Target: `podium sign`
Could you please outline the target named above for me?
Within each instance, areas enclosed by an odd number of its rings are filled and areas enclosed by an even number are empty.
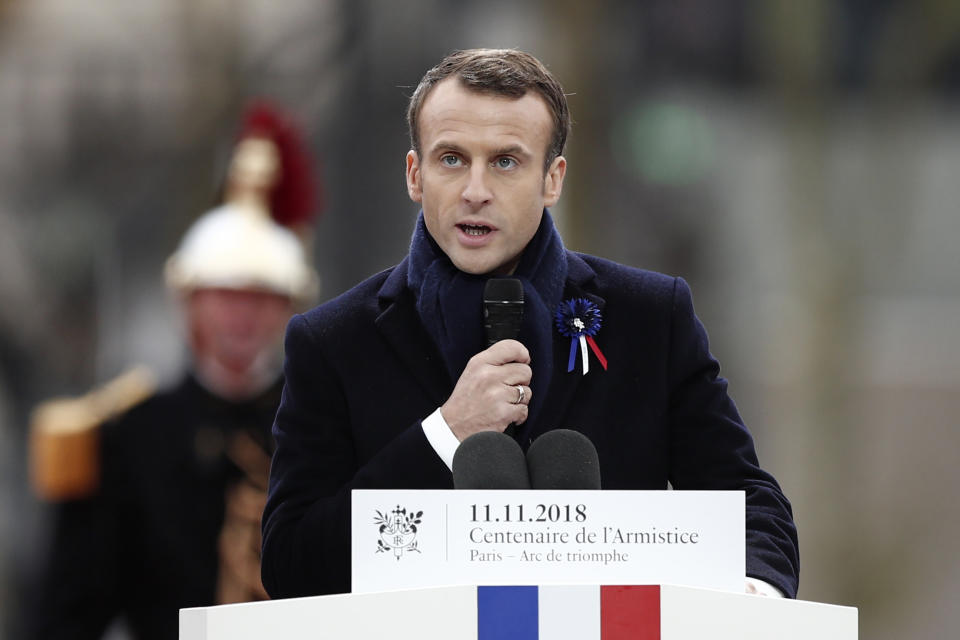
[[[352,496],[352,588],[354,593],[464,584],[487,585],[578,584],[675,584],[742,592],[745,573],[745,507],[743,491],[596,491],[354,490]]]

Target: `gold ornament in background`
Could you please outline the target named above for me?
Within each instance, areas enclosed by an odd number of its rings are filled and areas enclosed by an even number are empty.
[[[146,367],[136,366],[102,386],[76,398],[56,398],[45,401],[36,407],[31,415],[29,453],[31,483],[37,495],[45,500],[58,501],[87,497],[98,489],[100,480],[100,453],[99,449],[100,427],[106,421],[128,410],[153,394],[156,386],[154,375]]]

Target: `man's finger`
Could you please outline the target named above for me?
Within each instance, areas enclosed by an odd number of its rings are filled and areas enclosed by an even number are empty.
[[[496,379],[508,385],[516,385],[520,384],[529,386],[532,378],[532,370],[529,365],[521,363],[506,363],[498,368],[495,373]]]
[[[521,404],[516,406],[515,411],[514,417],[511,421],[511,423],[519,425],[524,423],[527,419],[529,410],[526,404]]]
[[[530,387],[524,385],[518,384],[516,385],[511,385],[506,387],[506,393],[508,397],[508,401],[512,404],[519,405],[529,405],[531,399],[532,391]]]
[[[477,354],[474,357],[486,363],[496,365],[502,365],[508,363],[517,362],[527,364],[530,362],[530,357],[529,352],[523,344],[515,340],[510,339],[500,341]]]

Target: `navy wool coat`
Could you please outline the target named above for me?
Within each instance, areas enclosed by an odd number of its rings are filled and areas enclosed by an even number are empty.
[[[369,279],[339,297],[291,320],[286,337],[285,389],[273,429],[276,440],[268,502],[264,513],[262,571],[264,585],[274,598],[350,592],[350,490],[355,489],[452,489],[452,474],[427,442],[419,422],[443,404],[455,387],[439,351],[421,323],[406,278],[406,261]],[[694,314],[690,291],[683,280],[568,251],[568,275],[563,298],[587,297],[599,305],[604,319],[596,340],[610,363],[605,371],[594,361],[586,377],[577,368],[567,374],[570,340],[553,331],[554,372],[549,390],[539,389],[533,379],[534,394],[549,394],[536,424],[526,425],[527,442],[550,428],[571,428],[583,433],[597,446],[603,489],[667,489],[744,490],[746,498],[746,574],[771,583],[792,598],[797,594],[798,548],[791,507],[774,478],[759,466],[752,439],[740,418],[708,347],[706,332]]]

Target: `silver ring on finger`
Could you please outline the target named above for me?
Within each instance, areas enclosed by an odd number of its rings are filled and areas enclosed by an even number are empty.
[[[516,385],[515,387],[518,393],[517,400],[512,404],[522,404],[525,397],[525,391],[523,385]]]

